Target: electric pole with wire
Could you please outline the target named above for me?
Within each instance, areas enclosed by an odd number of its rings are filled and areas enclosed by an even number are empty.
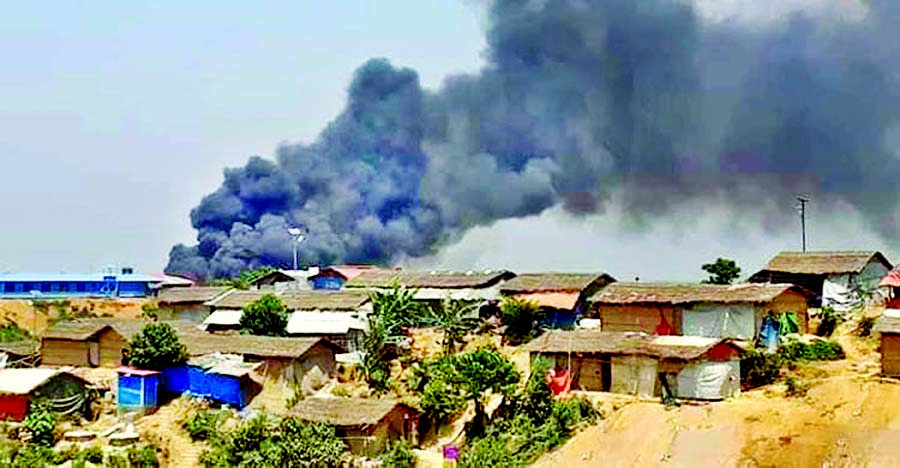
[[[806,205],[809,201],[809,198],[806,196],[798,196],[796,200],[800,202],[799,211],[801,219],[802,247],[802,251],[807,252],[806,230]]]

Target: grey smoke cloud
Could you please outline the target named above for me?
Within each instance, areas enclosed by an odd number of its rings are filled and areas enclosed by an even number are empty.
[[[548,1],[498,0],[488,3],[486,66],[479,74],[449,77],[438,92],[423,91],[415,72],[376,58],[359,68],[349,88],[346,108],[311,145],[281,145],[274,161],[253,157],[245,167],[226,170],[223,187],[206,197],[192,213],[192,224],[198,231],[198,246],[173,248],[166,271],[230,277],[248,266],[291,264],[288,226],[303,225],[310,233],[301,253],[305,262],[384,262],[432,255],[470,229],[506,219],[535,216],[558,205],[571,215],[595,219],[616,206],[616,222],[633,235],[705,205],[716,206],[731,223],[752,220],[764,231],[779,232],[793,214],[789,201],[796,192],[811,193],[822,206],[847,206],[882,235],[898,229],[896,179],[900,172],[896,151],[900,65],[894,21],[900,18],[900,8],[887,0],[869,2],[852,21],[842,17],[831,3],[822,0],[806,11],[789,2],[776,24],[737,4],[662,0],[570,0]]]

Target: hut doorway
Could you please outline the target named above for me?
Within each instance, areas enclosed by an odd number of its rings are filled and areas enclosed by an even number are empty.
[[[96,367],[100,365],[100,342],[89,342],[88,358],[89,366]]]

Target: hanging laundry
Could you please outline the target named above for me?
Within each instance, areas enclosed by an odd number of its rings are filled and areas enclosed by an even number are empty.
[[[780,340],[779,324],[775,319],[771,313],[763,319],[760,330],[760,341],[764,347],[773,352],[778,347]]]
[[[675,335],[675,330],[673,326],[667,321],[663,313],[660,311],[660,320],[655,329],[654,334],[657,335]]]
[[[780,315],[779,326],[779,332],[782,336],[790,334],[799,333],[799,328],[798,321],[796,315],[792,313],[784,313]]]
[[[566,394],[569,392],[571,384],[570,373],[565,369],[559,368],[555,368],[549,370],[549,386],[552,393],[556,396]]]

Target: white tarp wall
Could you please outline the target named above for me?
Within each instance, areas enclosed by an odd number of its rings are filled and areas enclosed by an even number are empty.
[[[714,338],[754,339],[756,331],[756,316],[754,307],[750,305],[731,305],[708,304],[704,305],[697,305],[691,309],[683,309],[682,314],[682,336],[698,336]]]
[[[682,398],[709,400],[719,400],[736,396],[740,393],[740,360],[733,360],[724,362],[718,362],[704,361],[691,363],[685,366],[677,376],[677,397]]]
[[[846,312],[859,305],[859,304],[852,291],[851,275],[834,275],[825,279],[823,284],[822,305],[832,307],[835,311]]]
[[[878,302],[884,298],[885,291],[879,290],[878,284],[889,272],[885,265],[876,261],[871,261],[859,275],[836,275],[826,278],[823,284],[822,306],[830,306],[839,312],[846,312],[863,305],[853,289],[861,288],[874,293],[871,302]]]
[[[615,393],[628,394],[651,399],[655,395],[656,382],[658,378],[657,370],[658,364],[657,360],[652,358],[636,356],[612,356],[611,361],[611,391]]]

